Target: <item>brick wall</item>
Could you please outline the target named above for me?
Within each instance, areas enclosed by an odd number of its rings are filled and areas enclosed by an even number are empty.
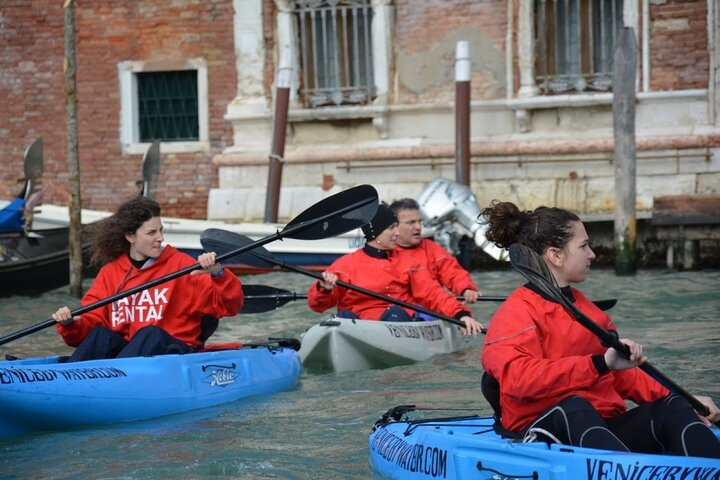
[[[0,171],[0,198],[7,200],[18,193],[20,185],[16,181],[23,176],[23,154],[28,145],[37,137],[43,137],[46,171],[56,172],[56,164],[65,157],[65,116],[63,77],[63,13],[60,2],[16,2],[3,3],[0,20],[0,101],[2,111],[0,118],[0,157],[2,164]],[[66,180],[67,169],[63,168],[62,174]],[[36,4],[31,8],[30,3]]]
[[[668,0],[664,2],[651,2],[650,7],[651,26],[650,37],[651,89],[657,91],[707,88],[709,71],[707,27],[707,0]]]
[[[405,104],[453,101],[455,74],[454,66],[456,41],[468,40],[472,59],[471,98],[478,100],[483,99],[502,98],[505,94],[505,40],[507,21],[507,2],[503,0],[469,0],[448,2],[443,0],[416,1],[412,0],[396,0],[393,46],[397,80],[392,102]]]
[[[137,192],[134,182],[141,178],[141,155],[122,155],[120,143],[118,63],[122,61],[180,61],[190,58],[204,58],[208,64],[210,153],[162,154],[157,196],[165,215],[206,219],[208,190],[217,184],[217,173],[210,159],[232,142],[232,127],[223,117],[228,104],[236,94],[232,1],[152,0],[123,2],[81,0],[76,3],[76,46],[79,150],[83,208],[113,210],[118,204]],[[43,136],[45,149],[46,203],[67,204],[67,169],[65,150],[63,71],[63,4],[54,0],[31,1],[25,0],[4,7],[0,35],[3,45],[0,58],[0,95],[7,98],[12,114],[0,117],[0,152],[4,166],[0,194],[4,199],[14,193],[13,180],[22,175],[22,152],[34,137]]]

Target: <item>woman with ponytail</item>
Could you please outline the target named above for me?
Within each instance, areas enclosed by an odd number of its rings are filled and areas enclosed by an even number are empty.
[[[720,458],[720,443],[709,429],[710,422],[720,420],[720,411],[709,397],[696,397],[710,409],[709,417],[699,417],[684,398],[674,395],[637,367],[647,360],[641,345],[628,339],[621,339],[631,352],[629,359],[614,349],[603,346],[596,336],[581,325],[561,306],[528,283],[517,288],[500,307],[491,320],[482,354],[482,364],[486,374],[499,382],[501,423],[503,427],[525,441],[540,441],[613,450]],[[480,214],[487,226],[486,237],[501,248],[508,248],[515,243],[525,245],[542,257],[563,293],[580,311],[607,330],[616,332],[617,328],[608,316],[571,285],[584,282],[595,258],[586,229],[577,215],[560,208],[539,207],[532,211],[522,211],[514,203],[495,201]],[[639,405],[628,411],[626,399]]]

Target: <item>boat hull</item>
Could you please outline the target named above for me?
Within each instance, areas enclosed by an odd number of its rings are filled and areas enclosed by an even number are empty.
[[[22,293],[38,293],[69,284],[69,229],[65,227],[31,232],[27,235],[19,234],[6,234],[0,235],[0,296],[5,296]],[[82,247],[85,260],[89,257],[89,244],[86,240]],[[97,272],[86,269],[83,274],[92,274]]]
[[[300,359],[308,370],[344,372],[387,367],[412,363],[426,360],[436,355],[447,354],[470,346],[473,342],[461,334],[458,328],[440,320],[424,322],[384,322],[333,317],[312,327],[301,338]]]
[[[370,461],[373,469],[384,478],[401,479],[460,479],[533,478],[539,480],[584,480],[711,478],[720,478],[720,460],[692,457],[630,453],[555,445],[511,442],[498,436],[492,429],[493,417],[465,417],[461,418],[434,420],[412,426],[406,421],[379,423],[369,437]],[[720,437],[720,433],[716,428],[714,433]]]
[[[296,384],[301,369],[296,350],[272,346],[255,348],[244,348],[191,354],[90,361],[74,363],[58,363],[58,356],[0,362],[0,439],[31,432],[65,429],[149,419],[219,405],[252,396],[271,394],[290,389]]]

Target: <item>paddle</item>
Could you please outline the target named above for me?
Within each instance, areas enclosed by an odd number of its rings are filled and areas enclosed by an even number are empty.
[[[242,287],[244,298],[243,305],[239,313],[244,314],[269,312],[276,309],[292,301],[299,299],[306,299],[307,295],[263,285],[253,285],[243,284]]]
[[[562,294],[554,276],[545,262],[536,252],[523,245],[513,244],[509,249],[511,265],[550,300],[561,305],[578,322],[598,337],[603,344],[611,347],[623,353],[626,357],[630,356],[629,348],[619,340],[616,334],[605,329],[580,311],[573,303]],[[709,414],[709,408],[647,362],[638,367],[672,392],[686,399],[697,412],[704,416]],[[716,423],[720,426],[720,422]]]
[[[239,313],[261,313],[274,310],[292,301],[300,299],[307,299],[307,294],[293,292],[286,290],[264,285],[243,284],[244,300],[243,306]],[[603,310],[607,310],[616,304],[617,299],[608,299],[593,302]],[[503,302],[507,297],[500,296],[481,296],[477,301],[492,302]],[[456,299],[460,301],[464,300],[464,296],[457,296]]]
[[[233,257],[276,240],[286,238],[309,240],[320,239],[335,236],[357,228],[369,222],[374,215],[378,205],[377,191],[371,185],[360,185],[328,197],[313,205],[296,217],[281,230],[274,234],[255,241],[242,237],[248,240],[244,245],[234,250],[224,249],[227,253],[217,256],[217,262]],[[124,291],[72,311],[73,317],[106,305],[154,286],[161,284],[202,268],[198,263],[133,288]],[[26,336],[55,324],[55,320],[49,319],[0,338],[0,345]]]
[[[243,284],[244,300],[243,305],[239,313],[261,313],[274,310],[292,301],[300,299],[307,299],[307,294],[293,292],[286,290],[264,285]],[[496,301],[502,301],[503,297],[492,297]],[[465,298],[457,295],[456,299],[461,301]]]
[[[238,262],[264,268],[274,265],[321,280],[323,280],[322,274],[309,271],[293,265],[287,264],[277,259],[264,248],[253,247],[243,249],[246,253],[238,257]],[[240,234],[220,229],[211,228],[204,231],[201,236],[201,243],[204,249],[221,252],[236,248],[242,245],[247,245],[252,240]],[[442,314],[387,296],[378,293],[346,282],[338,281],[336,285],[364,294],[368,296],[401,306],[460,326],[465,327],[464,322]],[[486,329],[481,329],[484,334]]]

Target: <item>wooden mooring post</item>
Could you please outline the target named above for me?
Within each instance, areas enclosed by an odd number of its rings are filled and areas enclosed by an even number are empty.
[[[278,221],[278,216],[283,167],[289,104],[291,77],[291,61],[289,49],[284,49],[281,54],[276,80],[275,108],[273,118],[273,134],[270,158],[269,156],[268,178],[264,219],[265,223],[273,223]]]
[[[720,241],[720,194],[706,194],[704,195],[688,195],[660,196],[654,198],[651,222],[656,236],[659,240],[667,242],[666,261],[669,269],[691,270],[699,267],[700,253],[700,241],[705,240]]]
[[[636,198],[636,159],[635,136],[635,94],[637,67],[637,44],[633,28],[623,27],[617,37],[614,58],[613,91],[614,164],[615,180],[615,207],[614,228],[615,272],[619,275],[635,274],[636,270],[635,250],[637,237]]]
[[[455,72],[455,105],[456,153],[456,181],[461,184],[470,186],[470,97],[471,63],[468,41],[458,41],[456,45]]]
[[[69,200],[68,204],[69,212],[69,275],[70,295],[78,298],[82,297],[82,272],[83,268],[81,209],[81,197],[78,140],[76,72],[75,43],[75,16],[74,0],[66,0],[64,4],[64,48],[65,52],[64,71],[67,155]]]

